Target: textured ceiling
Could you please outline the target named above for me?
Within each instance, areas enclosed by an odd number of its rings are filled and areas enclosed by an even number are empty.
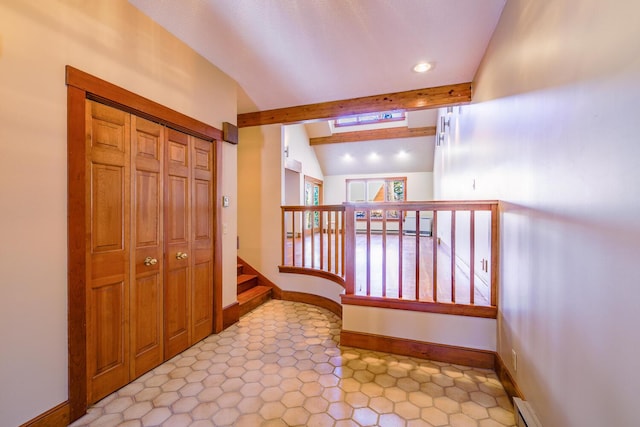
[[[238,113],[243,113],[361,97],[472,81],[498,21],[506,0],[128,0],[134,5],[238,82]],[[433,171],[434,136],[314,146],[315,152],[325,175]],[[433,69],[423,75],[412,71],[413,66],[421,61],[433,63]],[[435,126],[436,114],[431,114],[412,127]],[[310,136],[321,136],[322,126],[306,126]]]
[[[239,85],[239,113],[293,106],[466,82],[472,80],[492,34],[506,0],[129,0],[133,4],[237,81]],[[426,74],[413,73],[412,68],[419,60],[434,63],[434,68]]]

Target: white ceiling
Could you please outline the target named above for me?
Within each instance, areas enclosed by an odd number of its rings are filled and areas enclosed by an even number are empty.
[[[384,173],[393,174],[412,172],[432,172],[433,166],[435,136],[422,137],[404,138],[331,144],[314,145],[313,147],[324,174],[329,175],[342,175]],[[424,110],[407,113],[408,127],[414,128],[418,127],[435,126],[437,115],[437,110]],[[327,122],[313,122],[305,125],[309,138],[328,136],[332,133]]]
[[[250,112],[424,88],[472,81],[504,6],[506,0],[128,0],[134,5],[238,82],[238,113]],[[345,171],[335,166],[335,156],[340,146],[355,152],[369,149],[383,152],[382,146],[397,146],[401,141],[377,141],[368,143],[336,144],[317,153],[325,174],[330,170]],[[432,70],[424,74],[413,73],[412,68],[419,61],[428,61],[434,65]],[[357,167],[359,173],[366,173],[364,165]]]

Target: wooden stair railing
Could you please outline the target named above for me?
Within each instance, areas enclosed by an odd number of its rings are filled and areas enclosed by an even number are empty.
[[[323,205],[321,206],[282,206],[282,261],[279,267],[280,272],[312,275],[334,281],[344,287],[345,259],[345,248],[344,205]]]
[[[314,275],[335,281],[346,288],[341,303],[492,318],[497,316],[498,231],[498,201],[426,201],[422,202],[380,203],[348,203],[326,206],[282,206],[282,263],[279,267],[280,272]]]
[[[346,229],[345,293],[342,297],[342,303],[493,318],[497,317],[498,227],[498,201],[432,201],[424,202],[344,204]]]

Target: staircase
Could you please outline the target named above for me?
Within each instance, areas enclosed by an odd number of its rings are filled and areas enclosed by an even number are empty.
[[[258,281],[258,276],[254,274],[246,274],[244,271],[245,265],[238,263],[237,266],[237,298],[239,305],[239,315],[242,316],[259,306],[271,298],[272,290],[269,286],[260,285]]]

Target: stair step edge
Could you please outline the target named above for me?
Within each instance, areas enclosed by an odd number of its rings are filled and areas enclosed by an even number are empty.
[[[261,286],[256,286],[246,291],[241,293],[237,295],[238,303],[241,305],[254,298],[262,296],[271,292],[271,287],[265,286],[259,285]]]
[[[237,284],[239,285],[243,283],[245,283],[258,277],[257,275],[242,274],[237,276]]]

